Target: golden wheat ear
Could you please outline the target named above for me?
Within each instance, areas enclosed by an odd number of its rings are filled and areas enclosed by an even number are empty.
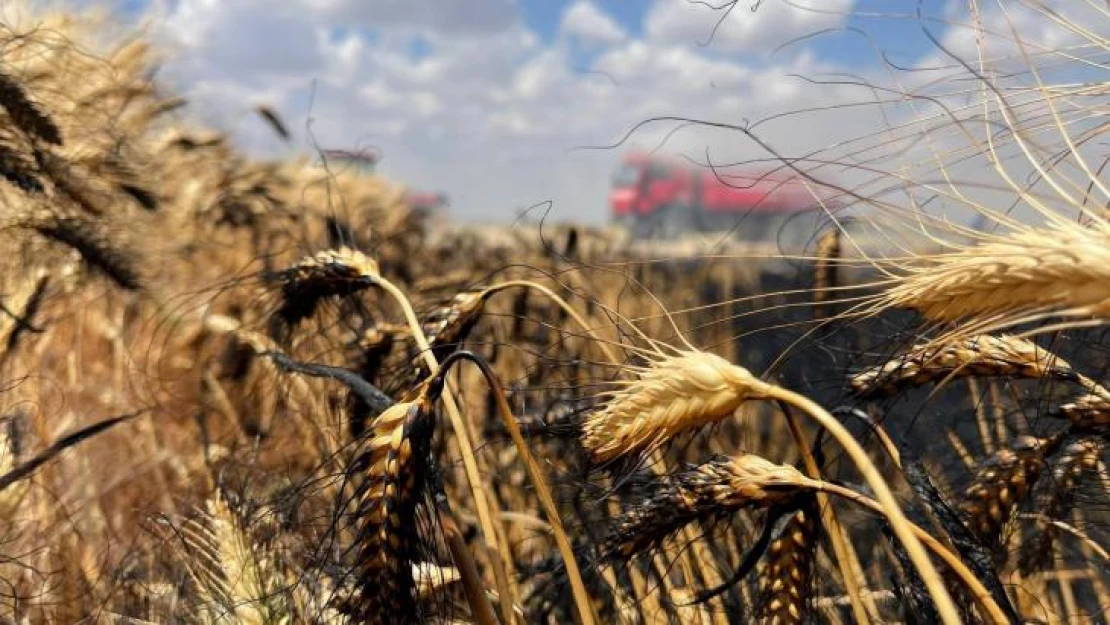
[[[948,342],[926,342],[917,344],[907,352],[879,366],[856,374],[850,381],[851,389],[862,398],[894,395],[909,388],[960,377],[998,377],[1032,379],[1051,377],[1056,379],[1077,381],[1081,378],[1068,362],[1028,340],[1006,335],[980,335]]]
[[[1066,321],[1052,327],[1066,327],[1070,324],[1091,325],[1086,318],[1094,317],[1099,323],[1110,317],[1110,229],[1103,221],[1087,228],[1070,222],[1056,221],[1052,225],[1037,229],[1023,228],[1007,234],[992,236],[980,245],[945,254],[925,258],[920,265],[900,275],[878,298],[874,308],[909,308],[917,311],[931,322],[962,323],[965,334],[971,328],[981,333],[1053,316],[1066,317]]]
[[[603,462],[624,456],[630,456],[659,446],[683,431],[718,421],[731,415],[747,400],[769,397],[764,391],[767,385],[743,369],[716,355],[703,352],[683,352],[677,355],[661,357],[645,368],[636,370],[637,378],[610,393],[602,407],[587,416],[583,424],[582,444],[596,461]]]

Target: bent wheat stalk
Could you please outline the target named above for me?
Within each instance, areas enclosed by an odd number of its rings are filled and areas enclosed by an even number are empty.
[[[820,406],[806,397],[760,380],[743,368],[732,364],[718,356],[698,351],[681,351],[673,356],[661,356],[637,371],[638,379],[627,382],[610,396],[602,408],[586,418],[583,430],[583,444],[596,461],[604,461],[654,448],[682,431],[726,418],[750,399],[774,399],[797,408],[831,434],[845,450],[886,512],[895,534],[905,547],[937,606],[945,623],[959,623],[958,613],[938,573],[909,526],[904,513],[883,477],[859,444],[842,424]]]
[[[395,300],[400,306],[427,367],[434,375],[439,366],[410,302],[399,288],[381,275],[377,262],[358,251],[344,247],[337,250],[327,250],[299,262],[278,275],[282,282],[282,304],[275,317],[285,322],[287,327],[312,314],[318,302],[327,297],[356,291],[371,287],[381,288]],[[492,501],[486,492],[472,442],[474,438],[451,393],[444,393],[443,398],[453,432],[458,442],[468,483],[471,490],[489,561],[494,572],[504,620],[510,623],[512,618],[512,597],[509,591],[507,565],[501,556],[492,508]]]
[[[593,339],[611,363],[617,364],[621,362],[611,348],[566,300],[544,285],[528,280],[511,280],[489,286],[469,289],[455,295],[450,304],[438,309],[426,318],[422,326],[426,337],[437,361],[447,357],[469,333],[477,322],[487,302],[497,293],[514,288],[521,288],[541,293],[568,315],[585,333]],[[425,363],[416,366],[422,376],[428,374]]]
[[[837,516],[824,494],[818,492],[815,513],[819,511],[822,523],[825,527],[847,593],[849,597],[854,616],[858,622],[869,622],[878,617],[877,607],[869,597],[864,596],[860,584],[863,569],[857,554],[848,541]],[[808,476],[814,479],[821,479],[820,469],[808,445],[797,419],[786,407],[782,407],[789,428],[802,457],[803,465]]]
[[[564,527],[547,482],[535,461],[511,410],[500,382],[488,363],[481,357],[469,351],[459,351],[451,355],[443,362],[437,379],[442,380],[443,376],[451,365],[461,359],[470,360],[478,367],[493,392],[500,415],[524,463],[549,522],[564,564],[582,624],[587,625],[594,622],[590,599],[571,544]]]

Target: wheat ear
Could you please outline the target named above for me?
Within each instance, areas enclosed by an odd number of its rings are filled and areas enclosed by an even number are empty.
[[[979,245],[952,253],[933,256],[898,278],[880,297],[876,309],[891,307],[913,308],[929,320],[945,322],[966,321],[979,332],[1001,328],[1051,315],[1073,318],[1093,316],[1101,320],[1110,315],[1110,224],[1100,220],[1086,227],[1057,219],[1052,225],[1038,229],[1024,229],[994,237]]]
[[[945,623],[958,623],[958,613],[937,571],[908,525],[908,521],[888,485],[863,449],[844,426],[816,403],[805,397],[757,379],[746,370],[714,355],[693,351],[685,351],[673,356],[662,356],[638,371],[638,379],[630,381],[613,393],[602,407],[587,417],[583,430],[583,444],[596,460],[609,459],[657,446],[681,431],[726,418],[748,399],[774,399],[797,408],[829,432],[846,451],[887,513],[896,536],[902,542],[930,592]]]
[[[838,262],[842,252],[841,247],[841,232],[839,228],[835,228],[822,236],[818,241],[816,247],[816,260],[814,266],[814,289],[813,293],[814,315],[817,319],[827,318],[828,312],[826,303],[830,297],[830,292],[838,286]]]
[[[907,388],[958,377],[1000,377],[1034,379],[1049,377],[1067,380],[1078,380],[1079,376],[1069,363],[1027,339],[1006,335],[979,335],[950,342],[928,342],[917,344],[906,353],[879,366],[859,373],[851,379],[851,388],[862,397],[893,395]]]
[[[288,327],[294,326],[300,321],[312,315],[321,301],[332,296],[350,294],[374,286],[379,273],[377,263],[361,252],[344,247],[336,250],[326,250],[298,262],[274,277],[281,285],[282,302],[275,314]]]
[[[15,79],[0,72],[0,104],[7,112],[12,124],[28,136],[32,136],[51,144],[62,145],[62,135],[56,123],[33,102]]]
[[[1028,436],[1018,437],[1007,449],[1001,449],[981,463],[972,482],[965,490],[958,508],[968,520],[969,527],[986,543],[996,549],[1000,548],[1004,540],[1003,532],[1012,519],[1013,512],[1021,501],[1026,497],[1043,468],[1046,449],[1052,441]]]
[[[591,602],[570,542],[546,480],[534,458],[507,401],[504,391],[497,376],[486,361],[472,352],[461,351],[454,354],[443,362],[440,378],[456,359],[469,359],[480,369],[496,400],[497,408],[518,452],[523,460],[530,479],[547,516],[570,581],[579,617],[584,625],[588,625],[594,622],[595,618],[592,611]]]
[[[1076,428],[1081,430],[1100,429],[1110,425],[1110,396],[1099,387],[1097,391],[1085,393],[1071,401],[1060,405],[1049,413],[1050,416],[1066,419]]]
[[[401,308],[428,370],[433,373],[438,370],[439,365],[408,299],[398,287],[381,275],[377,262],[358,251],[344,247],[337,250],[327,250],[305,259],[279,274],[277,278],[282,285],[282,303],[274,317],[285,323],[287,327],[312,314],[320,300],[327,297],[355,292],[372,287],[381,288],[395,300]],[[451,393],[446,393],[442,398],[454,433],[458,441],[465,470],[489,555],[488,559],[494,571],[504,618],[511,619],[512,599],[509,591],[508,574],[497,543],[499,535],[493,522],[492,503],[485,490],[472,442],[474,438]]]
[[[768,547],[763,566],[759,572],[760,600],[757,616],[761,622],[780,625],[800,624],[804,622],[811,591],[818,535],[818,511],[816,499],[811,497],[795,512],[790,515],[777,538],[772,541]]]
[[[1103,440],[1091,437],[1078,440],[1064,448],[1059,457],[1053,464],[1050,477],[1045,485],[1047,491],[1036,508],[1040,511],[1040,519],[1050,521],[1064,518],[1071,512],[1078,483],[1084,472],[1097,470],[1099,456],[1105,444]],[[1029,574],[1039,569],[1051,559],[1052,544],[1058,532],[1057,527],[1050,522],[1043,522],[1041,531],[1022,543],[1018,561],[1019,568],[1025,574]]]

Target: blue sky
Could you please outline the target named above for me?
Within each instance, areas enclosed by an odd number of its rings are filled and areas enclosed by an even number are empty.
[[[743,0],[729,16],[710,45],[704,45],[721,13],[689,0],[116,0],[128,15],[146,18],[169,55],[162,76],[190,99],[196,120],[229,132],[244,149],[261,156],[311,154],[315,148],[373,145],[383,153],[382,172],[413,187],[447,192],[455,218],[500,222],[528,207],[550,201],[553,218],[604,222],[608,176],[626,149],[664,145],[665,151],[714,160],[768,157],[766,151],[733,132],[655,124],[638,132],[616,150],[582,150],[577,148],[612,144],[638,123],[656,116],[683,116],[740,125],[795,109],[839,108],[790,117],[760,127],[761,139],[781,153],[809,153],[874,131],[877,123],[900,113],[875,107],[876,93],[867,88],[806,82],[850,75],[899,88],[921,81],[920,72],[888,72],[880,55],[905,68],[935,64],[939,56],[914,17],[918,0],[763,0],[756,12]],[[260,102],[275,108],[297,133],[293,144],[281,144],[250,111]],[[968,55],[975,42],[947,23],[931,22],[935,35]],[[933,17],[953,16],[954,0],[920,2]],[[784,42],[811,36],[776,51]]]

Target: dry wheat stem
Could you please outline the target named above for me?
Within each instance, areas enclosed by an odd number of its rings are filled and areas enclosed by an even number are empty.
[[[1006,625],[1010,621],[984,586],[957,556],[930,534],[914,524],[907,522],[910,529],[919,540],[935,555],[945,562],[967,587],[980,607],[992,620],[996,625]],[[886,516],[884,509],[880,503],[856,492],[836,484],[812,480],[808,480],[806,487],[838,496]]]
[[[828,499],[822,492],[817,497],[817,509],[831,544],[846,592],[849,597],[853,613],[858,622],[870,622],[879,616],[875,603],[862,595],[863,591],[857,571],[862,572],[862,566],[859,562],[858,556],[845,539],[845,535],[835,512],[829,504]],[[784,406],[783,411],[796,446],[800,452],[806,474],[812,479],[822,479],[819,467],[809,447],[799,423],[793,414]]]
[[[442,396],[454,434],[458,440],[461,455],[488,553],[488,559],[494,571],[504,619],[506,623],[511,623],[513,618],[513,597],[509,590],[508,573],[504,563],[499,555],[498,536],[492,520],[496,517],[492,510],[492,500],[487,495],[475,455],[470,431],[462,416],[451,392],[448,388]],[[426,364],[433,375],[439,370],[439,364],[432,352],[421,326],[410,303],[404,293],[390,281],[379,275],[376,279],[376,284],[394,298],[400,306]]]
[[[883,508],[893,530],[903,545],[937,606],[938,613],[945,623],[959,623],[958,614],[950,596],[934,566],[922,548],[921,541],[916,534],[886,482],[860,445],[843,425],[812,400],[782,388],[769,385],[768,395],[798,408],[829,432],[846,451]]]
[[[595,621],[589,596],[570,542],[546,480],[532,454],[508,403],[503,389],[496,375],[485,360],[470,352],[461,351],[454,354],[443,362],[443,373],[457,358],[466,358],[478,366],[494,394],[498,411],[524,463],[530,479],[547,516],[569,579],[582,625],[592,625]]]
[[[1016,516],[1019,518],[1036,520],[1049,525],[1073,535],[1087,545],[1091,550],[1108,563],[1110,563],[1110,553],[1096,541],[1088,535],[1072,525],[1058,519],[1054,519],[1038,513],[1021,513]]]

